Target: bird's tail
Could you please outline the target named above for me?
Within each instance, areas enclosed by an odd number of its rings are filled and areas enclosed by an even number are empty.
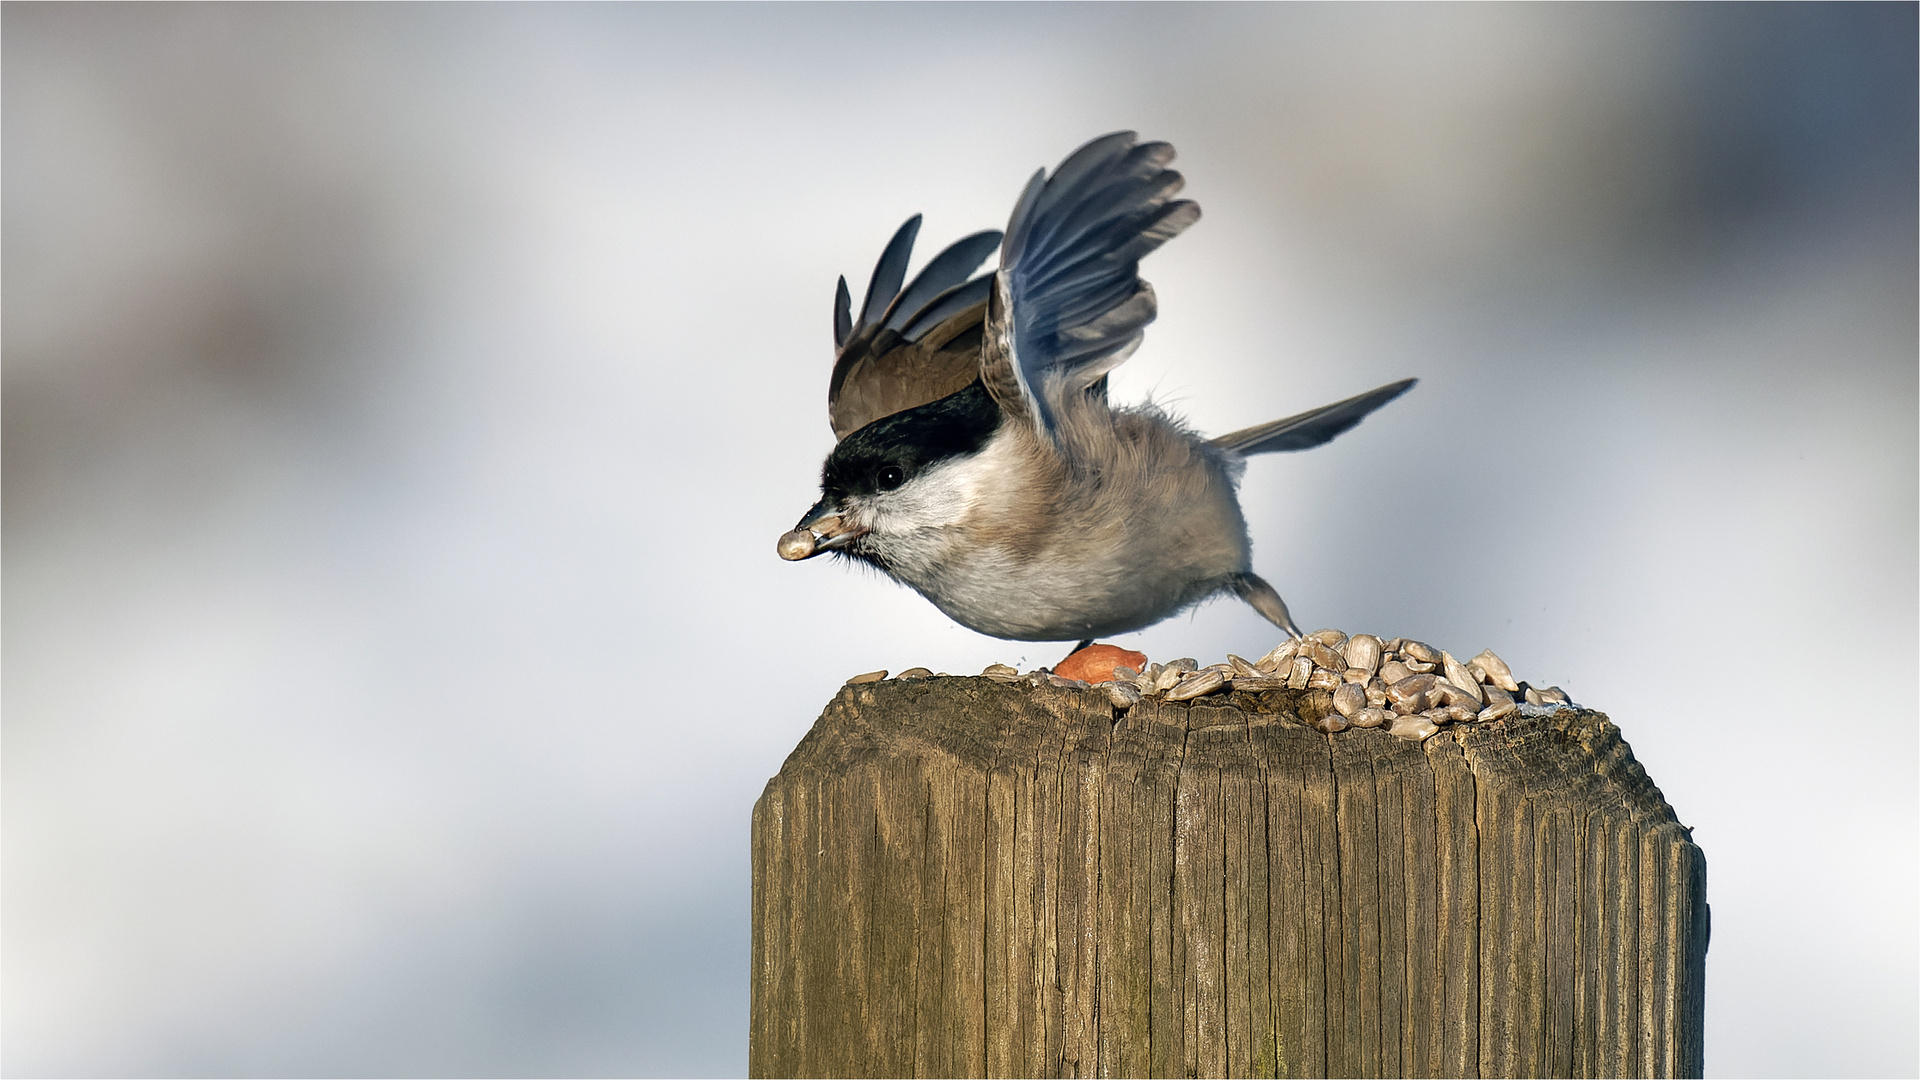
[[[1211,440],[1212,445],[1244,455],[1274,452],[1306,450],[1323,444],[1353,428],[1367,415],[1411,388],[1418,380],[1408,378],[1338,402],[1289,417],[1233,432]]]

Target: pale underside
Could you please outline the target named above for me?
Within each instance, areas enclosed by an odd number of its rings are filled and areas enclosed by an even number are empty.
[[[952,619],[986,635],[1018,640],[1070,640],[1110,636],[1149,626],[1219,591],[1232,575],[1248,570],[1250,552],[1246,528],[1233,491],[1240,465],[1236,456],[1216,450],[1151,410],[1109,411],[1090,402],[1059,415],[1057,431],[1073,451],[1062,455],[1039,453],[1027,442],[1040,437],[1027,427],[1007,424],[975,459],[940,466],[864,510],[890,575],[924,595]],[[1074,467],[1068,461],[1099,461],[1098,468]]]

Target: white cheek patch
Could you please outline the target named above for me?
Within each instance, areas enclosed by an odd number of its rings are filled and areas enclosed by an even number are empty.
[[[955,459],[925,470],[899,489],[871,498],[866,518],[874,541],[892,564],[904,571],[929,570],[939,565],[961,541],[955,529],[966,520],[978,500],[979,479],[969,459]]]
[[[1019,440],[999,434],[975,454],[949,459],[924,469],[899,489],[861,498],[856,514],[857,523],[870,531],[861,546],[883,561],[889,574],[926,595],[953,615],[949,600],[969,607],[969,596],[984,589],[991,593],[1007,588],[1010,572],[1033,569],[1011,566],[1007,553],[980,547],[997,530],[981,528],[983,523],[1024,503],[1031,463],[1021,456]]]
[[[901,488],[873,499],[873,526],[875,533],[884,532],[890,540],[912,541],[916,534],[944,531],[972,520],[998,495],[1019,491],[1027,481],[1015,439],[998,434],[977,453],[944,461],[921,472]]]

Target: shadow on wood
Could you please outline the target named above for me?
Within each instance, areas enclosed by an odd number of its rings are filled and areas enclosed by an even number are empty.
[[[1299,721],[1297,692],[1234,693],[1183,705],[1150,698],[1117,717],[1103,692],[940,677],[845,687],[790,756],[753,810],[752,1075],[972,1076],[977,1075],[1700,1076],[1704,967],[1708,933],[1704,859],[1606,716],[1581,709],[1452,727],[1419,744],[1365,728],[1325,736]]]

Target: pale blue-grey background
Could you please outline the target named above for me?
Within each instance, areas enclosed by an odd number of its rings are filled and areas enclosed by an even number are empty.
[[[10,1075],[728,1074],[745,1068],[749,805],[842,678],[869,669],[1051,663],[1063,649],[981,639],[888,582],[827,562],[781,564],[772,542],[808,506],[823,453],[833,276],[863,280],[893,227],[923,210],[929,246],[1001,222],[1028,173],[1121,126],[1176,143],[1204,220],[1146,263],[1163,315],[1116,383],[1218,433],[1417,374],[1420,388],[1322,451],[1255,461],[1244,482],[1257,560],[1307,625],[1417,636],[1464,655],[1492,646],[1521,673],[1610,712],[1708,854],[1713,917],[1706,1062],[1714,1075],[1911,1075],[1916,1072],[1916,497],[1915,22],[1914,7],[66,6],[4,8],[5,677],[4,1071]],[[1123,640],[1159,657],[1258,655],[1275,637],[1249,610],[1224,602]]]

